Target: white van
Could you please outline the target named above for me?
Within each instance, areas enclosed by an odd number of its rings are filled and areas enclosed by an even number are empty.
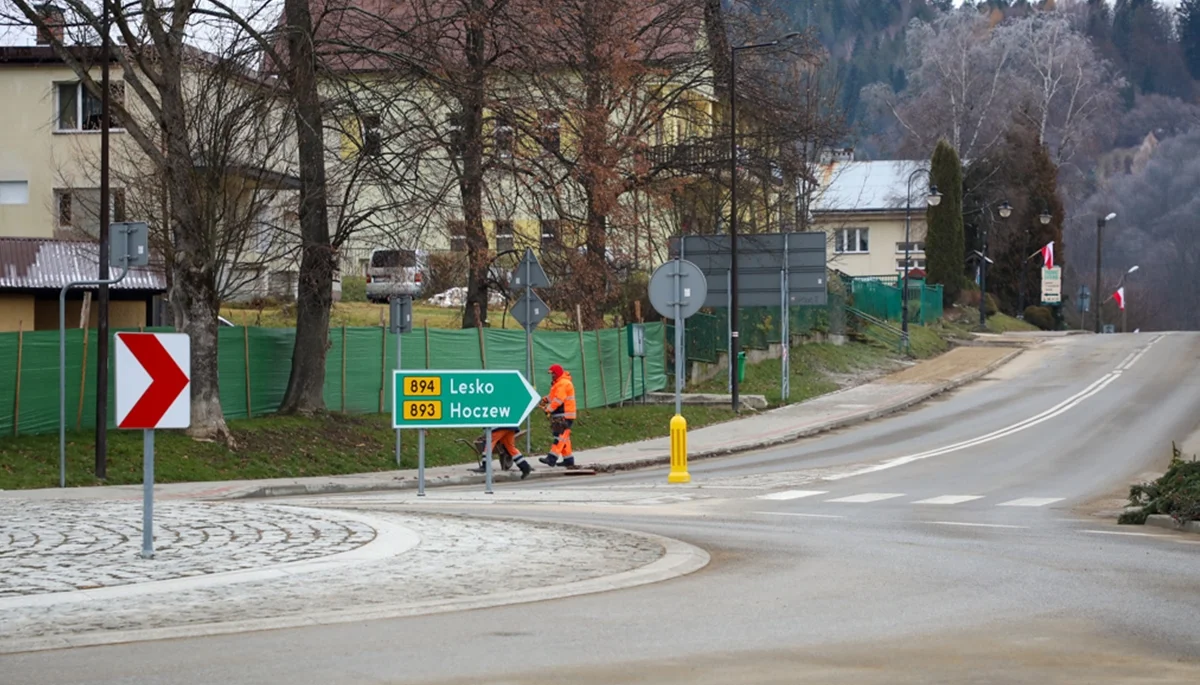
[[[369,301],[377,303],[385,302],[393,297],[407,295],[416,298],[422,294],[428,271],[428,252],[423,250],[395,249],[373,249],[366,270],[366,293]]]

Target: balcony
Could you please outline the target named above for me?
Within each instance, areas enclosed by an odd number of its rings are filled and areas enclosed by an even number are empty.
[[[646,159],[652,166],[687,174],[725,171],[729,164],[729,142],[718,138],[694,139],[675,144],[651,146],[647,148]],[[783,175],[779,165],[773,160],[754,149],[742,147],[738,149],[739,161],[739,168],[759,174],[768,174],[774,183],[782,183]]]

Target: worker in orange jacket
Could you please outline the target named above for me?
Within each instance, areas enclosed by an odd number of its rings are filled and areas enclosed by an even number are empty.
[[[553,440],[549,455],[538,460],[551,467],[559,465],[559,459],[564,467],[571,468],[575,466],[570,434],[577,413],[575,391],[570,374],[559,364],[549,366],[549,372],[552,378],[552,385],[549,395],[542,400],[545,411],[551,422]]]

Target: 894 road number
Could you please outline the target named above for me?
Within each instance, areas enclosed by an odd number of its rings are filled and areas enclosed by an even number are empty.
[[[441,378],[436,376],[413,376],[403,378],[403,394],[407,396],[437,396],[441,394]]]
[[[442,405],[441,401],[404,401],[402,409],[402,420],[440,420],[442,417]]]

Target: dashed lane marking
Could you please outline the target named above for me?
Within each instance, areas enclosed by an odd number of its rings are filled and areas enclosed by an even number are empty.
[[[777,492],[757,496],[756,499],[781,501],[792,500],[818,495],[827,494],[829,491],[803,490],[789,490],[785,491]]]
[[[1027,498],[1021,498],[1002,503],[996,506],[1017,507],[1039,507],[1063,500],[1065,498],[1046,498],[1029,497]]]
[[[944,495],[914,502],[914,504],[945,505],[953,505],[975,500],[982,499],[983,496],[957,495]]]
[[[827,502],[842,503],[869,503],[902,497],[905,493],[864,493],[862,494],[827,500]]]

